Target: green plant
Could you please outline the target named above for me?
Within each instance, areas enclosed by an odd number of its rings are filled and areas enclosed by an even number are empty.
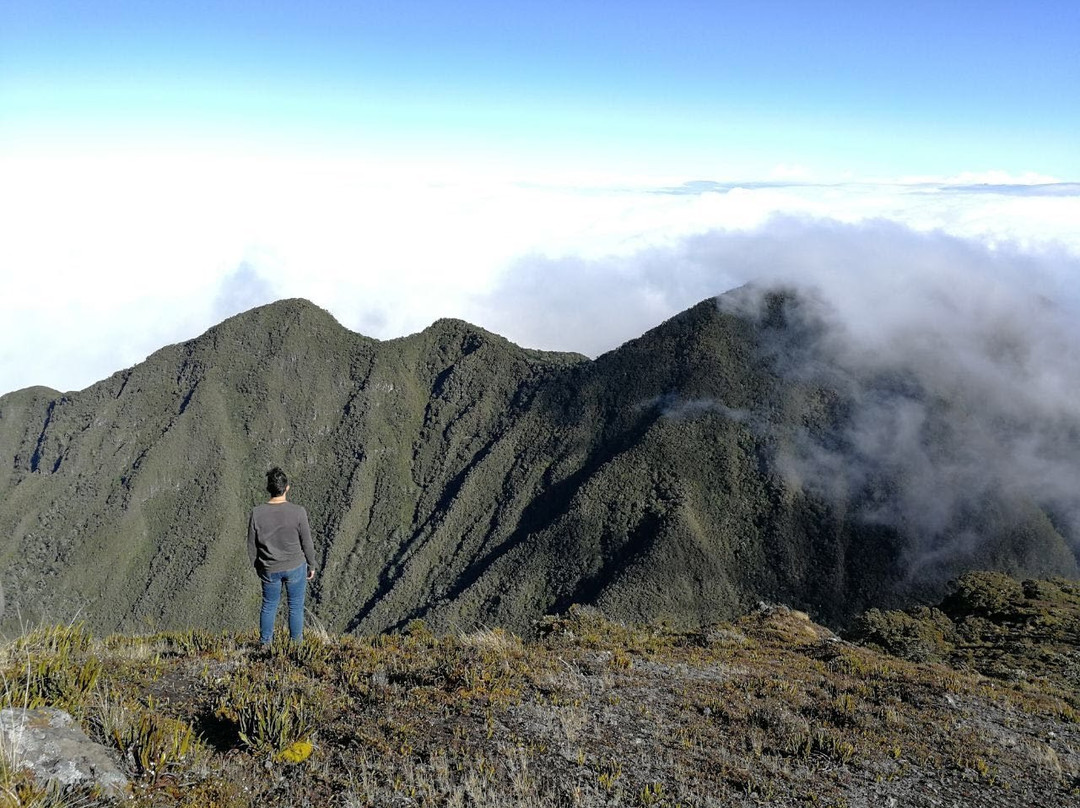
[[[837,648],[828,652],[826,663],[829,670],[850,676],[860,678],[866,677],[876,670],[876,664],[869,655],[856,649]]]
[[[641,806],[656,806],[663,802],[666,796],[663,784],[659,782],[646,784],[638,795],[638,801]]]
[[[65,659],[86,652],[92,644],[92,635],[82,622],[44,626],[29,630],[14,640],[8,650],[10,655],[20,657],[30,654],[42,654],[56,656]]]
[[[13,769],[0,754],[0,808],[71,808],[79,804],[73,801],[75,795],[65,793],[56,785],[44,785],[33,779],[28,771]]]
[[[296,665],[309,669],[315,675],[325,675],[328,671],[332,645],[318,636],[311,635],[304,637],[300,643],[290,642],[286,645],[274,645],[274,651],[292,660]]]
[[[185,631],[159,633],[149,639],[161,645],[165,654],[183,656],[210,655],[221,658],[227,635],[215,634],[204,629],[189,629]]]
[[[197,746],[192,728],[183,722],[166,717],[155,712],[152,704],[142,710],[124,727],[113,727],[112,742],[123,753],[138,775],[153,780],[188,761]]]
[[[406,636],[422,644],[432,644],[435,640],[435,636],[423,619],[415,618],[408,622],[404,632]]]
[[[858,619],[851,634],[854,640],[907,660],[921,662],[942,660],[952,651],[955,632],[952,622],[940,610],[922,608],[912,612],[869,610]]]
[[[98,682],[102,669],[101,661],[94,656],[79,660],[66,656],[41,656],[35,655],[27,658],[21,668],[11,668],[3,676],[0,686],[0,703],[4,706],[24,706],[30,708],[51,706],[71,712],[81,712],[88,695]]]
[[[1012,615],[1025,599],[1024,586],[1018,581],[1000,572],[977,571],[964,574],[951,583],[952,591],[942,603],[942,609],[952,617],[962,617],[970,615],[990,617],[1006,617]]]
[[[812,750],[843,765],[852,761],[857,751],[855,745],[834,730],[824,729],[819,729],[812,738]]]
[[[2,655],[7,661],[7,667],[0,672],[0,706],[16,706],[32,708],[51,706],[77,714],[82,711],[88,694],[95,688],[102,671],[101,659],[89,653],[93,638],[81,623],[34,628],[17,638],[4,649]]]
[[[622,774],[622,766],[620,762],[614,758],[609,758],[602,769],[598,774],[598,781],[601,787],[609,793],[613,793]]]
[[[219,700],[215,713],[218,718],[230,721],[235,724],[238,737],[245,747],[257,754],[279,755],[297,743],[309,741],[314,729],[313,719],[301,688],[285,674],[270,672],[264,677],[240,676],[233,680],[227,692]]]

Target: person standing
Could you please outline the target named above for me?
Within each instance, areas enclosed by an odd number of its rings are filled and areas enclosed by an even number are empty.
[[[250,514],[247,543],[249,557],[262,582],[262,604],[260,614],[260,643],[265,648],[271,643],[282,587],[286,588],[289,604],[289,629],[291,640],[299,642],[302,636],[306,583],[314,578],[314,550],[306,509],[287,501],[287,495],[290,488],[286,475],[280,468],[276,467],[267,472],[267,492],[272,496],[267,503],[256,506]]]

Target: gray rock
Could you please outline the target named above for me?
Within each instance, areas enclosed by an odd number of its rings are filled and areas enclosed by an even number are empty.
[[[99,786],[105,795],[116,798],[127,796],[131,784],[110,756],[105,747],[90,740],[67,713],[54,708],[27,709],[19,708],[0,709],[0,749],[15,768],[28,769],[39,782],[53,782],[63,788],[74,786]]]

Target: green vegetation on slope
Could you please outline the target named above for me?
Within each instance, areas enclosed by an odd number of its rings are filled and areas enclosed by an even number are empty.
[[[739,613],[761,598],[793,605],[832,625],[843,625],[867,606],[895,607],[927,592],[911,591],[905,568],[908,536],[863,516],[860,498],[880,496],[878,488],[840,500],[824,497],[786,473],[780,458],[800,433],[828,438],[843,427],[849,404],[839,390],[780,373],[772,347],[804,339],[784,318],[785,297],[777,296],[757,318],[722,311],[709,299],[599,359],[526,350],[466,323],[445,319],[410,337],[380,343],[353,333],[304,300],[282,301],[229,319],[198,338],[166,349],[83,391],[61,395],[37,388],[0,397],[0,579],[8,595],[7,622],[82,619],[95,630],[244,629],[254,620],[259,590],[243,549],[248,508],[262,499],[263,470],[279,464],[291,474],[293,499],[308,508],[322,561],[309,601],[328,630],[375,633],[422,619],[438,631],[494,626],[528,634],[540,616],[591,603],[618,619],[698,626]],[[1075,558],[1044,512],[1029,503],[999,514],[990,506],[957,530],[1001,535],[992,558],[956,558],[936,572],[940,579],[981,562],[1020,573],[1076,574]]]

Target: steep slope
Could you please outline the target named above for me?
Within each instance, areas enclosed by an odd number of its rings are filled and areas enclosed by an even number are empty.
[[[510,536],[478,559],[449,599],[415,612],[425,618],[481,619],[521,629],[535,614],[564,609],[574,602],[596,602],[613,614],[636,619],[666,616],[683,623],[700,623],[742,610],[752,600],[765,596],[809,606],[827,619],[846,619],[853,604],[870,600],[873,589],[898,575],[897,537],[885,531],[855,528],[824,504],[786,486],[774,468],[772,438],[745,421],[746,412],[778,420],[813,417],[808,410],[815,392],[784,384],[762,358],[755,324],[720,314],[708,300],[622,348],[567,373],[545,389],[524,431],[533,434],[544,424],[558,424],[550,449],[529,461],[550,468]]]
[[[496,624],[527,632],[538,617],[577,602],[597,603],[613,616],[697,624],[733,614],[758,598],[786,601],[837,624],[869,605],[895,606],[913,592],[905,557],[909,538],[895,525],[866,519],[866,506],[880,489],[829,497],[786,472],[784,459],[802,434],[840,442],[851,405],[840,387],[787,372],[783,363],[815,338],[788,313],[792,300],[780,294],[750,317],[704,302],[594,362],[579,356],[525,350],[469,324],[447,319],[409,337],[380,343],[345,330],[324,311],[304,301],[284,301],[231,318],[197,339],[168,348],[82,392],[63,395],[37,387],[0,398],[0,550],[5,588],[24,616],[66,620],[79,613],[102,630],[189,626],[242,628],[250,623],[259,597],[243,544],[248,509],[262,498],[262,473],[276,463],[290,472],[294,500],[308,507],[322,562],[310,596],[314,612],[330,630],[381,631],[421,616],[439,629]],[[1075,557],[1037,502],[1022,502],[982,521],[1003,534],[991,563],[1017,572],[1076,574]],[[976,559],[956,558],[930,583]]]
[[[243,542],[247,510],[261,498],[262,471],[276,462],[291,470],[296,498],[308,507],[326,559],[326,588],[345,586],[326,606],[329,619],[356,613],[355,601],[377,597],[397,558],[408,551],[452,480],[481,448],[525,387],[548,369],[583,359],[528,351],[460,322],[442,321],[411,338],[380,344],[347,331],[323,311],[303,301],[284,301],[228,320],[197,339],[159,351],[139,365],[78,393],[62,397],[43,390],[24,391],[0,398],[0,445],[5,451],[6,492],[0,516],[8,598],[26,613],[64,619],[80,612],[101,626],[241,625],[255,602]]]

